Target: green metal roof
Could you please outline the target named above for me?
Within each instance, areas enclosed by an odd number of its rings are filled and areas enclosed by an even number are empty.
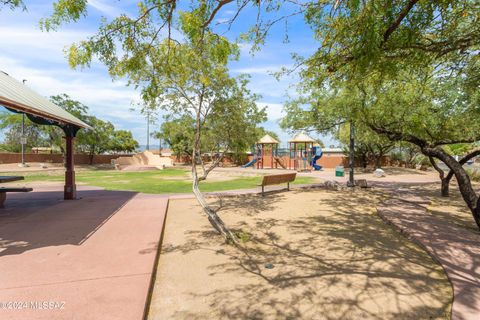
[[[0,71],[0,105],[22,112],[51,120],[53,120],[63,124],[69,124],[84,128],[91,128],[90,126],[63,109],[37,93],[30,89],[22,83],[14,79],[4,72]]]

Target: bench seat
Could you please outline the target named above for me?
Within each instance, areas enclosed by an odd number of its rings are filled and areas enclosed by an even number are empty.
[[[262,196],[264,196],[264,190],[265,186],[270,185],[275,185],[285,183],[287,183],[287,190],[289,190],[289,188],[290,182],[294,181],[296,177],[296,173],[287,173],[285,174],[267,175],[263,176],[262,182],[260,185],[262,188]]]
[[[34,190],[32,188],[22,187],[0,187],[0,208],[3,208],[6,198],[6,194],[9,192],[30,192]]]

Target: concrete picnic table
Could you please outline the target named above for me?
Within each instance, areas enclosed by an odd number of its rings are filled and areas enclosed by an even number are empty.
[[[22,176],[0,176],[0,183],[12,182],[15,181],[24,180],[24,177]]]
[[[0,187],[0,208],[3,208],[6,200],[6,194],[9,192],[30,192],[34,190],[32,188],[22,187]],[[0,176],[0,183],[12,182],[15,181],[24,180],[24,176]]]

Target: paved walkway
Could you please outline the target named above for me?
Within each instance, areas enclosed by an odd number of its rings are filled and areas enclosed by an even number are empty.
[[[10,194],[5,207],[0,213],[0,319],[100,319],[104,320],[143,319],[168,200],[164,197],[119,191],[107,191],[89,187],[80,187],[79,195],[83,199],[72,201],[62,201],[63,192],[53,191],[46,187],[27,194]],[[16,303],[3,305],[7,301]]]
[[[424,247],[444,268],[453,286],[454,292],[454,298],[452,310],[452,320],[480,319],[480,234],[471,232],[451,224],[438,220],[427,211],[428,201],[408,192],[408,189],[395,189],[397,195],[385,201],[378,209],[379,215],[386,221],[392,224],[414,241]]]

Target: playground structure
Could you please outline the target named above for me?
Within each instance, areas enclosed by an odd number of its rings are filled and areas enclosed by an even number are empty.
[[[242,166],[243,168],[252,167],[259,169],[269,168],[274,169],[280,168],[296,170],[302,172],[306,172],[322,170],[322,166],[316,163],[323,156],[323,152],[317,141],[302,132],[294,136],[289,142],[289,147],[287,151],[283,151],[283,157],[278,147],[279,142],[268,134],[263,137],[256,143],[252,159],[249,162]]]
[[[314,139],[310,137],[303,132],[300,132],[293,137],[289,142],[289,156],[290,154],[289,168],[301,172],[308,172],[312,171],[312,165],[315,164],[316,166],[316,161],[321,157],[319,157],[314,161],[312,155],[313,146],[318,143]]]
[[[286,165],[282,161],[278,155],[278,146],[279,142],[268,134],[267,134],[259,140],[255,146],[255,152],[252,160],[246,164],[241,167],[246,168],[255,165],[257,169],[264,169],[266,162],[270,162],[270,168],[278,168],[278,165],[286,170]]]

